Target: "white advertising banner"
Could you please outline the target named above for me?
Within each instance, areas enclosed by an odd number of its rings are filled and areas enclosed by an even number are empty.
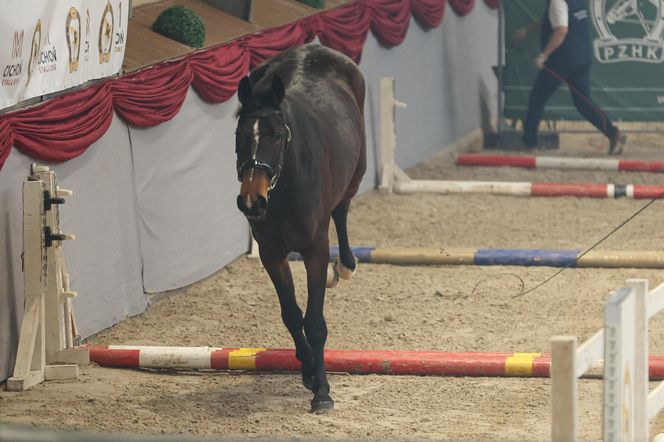
[[[1,72],[0,95],[0,109],[11,106],[23,100],[63,90],[91,80],[111,76],[121,71],[124,56],[129,7],[129,0],[30,0],[26,1],[0,0],[0,66]]]

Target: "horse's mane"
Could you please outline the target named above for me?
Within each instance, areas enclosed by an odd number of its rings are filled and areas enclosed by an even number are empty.
[[[259,111],[266,103],[264,98],[269,89],[274,75],[279,75],[283,82],[288,95],[288,91],[295,92],[299,90],[306,94],[308,89],[315,90],[312,82],[321,75],[326,76],[332,75],[335,80],[341,80],[351,88],[360,108],[363,109],[364,97],[364,84],[361,78],[357,79],[355,74],[357,68],[353,62],[343,54],[334,52],[320,45],[308,44],[285,51],[260,65],[250,72],[249,79],[253,90],[251,100],[244,104],[239,106],[235,113],[235,117],[239,118],[242,113]]]

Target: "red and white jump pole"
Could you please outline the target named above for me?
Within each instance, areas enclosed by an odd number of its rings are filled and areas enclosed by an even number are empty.
[[[466,154],[459,154],[456,158],[456,164],[462,166],[473,166],[496,167],[506,166],[533,169],[563,169],[586,170],[604,170],[646,172],[664,172],[664,161],[627,160],[599,158],[577,158],[549,157],[506,155]]]
[[[618,198],[622,197],[636,199],[652,199],[664,196],[664,186],[638,185],[562,183],[508,182],[471,181],[419,180],[410,180],[408,181],[396,181],[393,186],[395,193],[438,193],[442,194],[465,193],[479,193],[499,195],[556,197],[563,196],[602,198]]]
[[[549,354],[508,352],[456,352],[377,350],[339,350],[327,349],[325,353],[326,368],[330,372],[339,372],[363,374],[424,375],[484,377],[549,377],[551,358]],[[187,347],[124,346],[89,345],[91,360],[101,366],[135,368],[244,370],[268,372],[297,372],[301,368],[293,349],[238,348]],[[664,379],[664,356],[650,356],[650,379]]]

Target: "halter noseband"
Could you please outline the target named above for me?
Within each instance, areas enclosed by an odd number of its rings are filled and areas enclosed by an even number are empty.
[[[263,170],[268,176],[270,180],[270,184],[268,188],[268,192],[273,190],[281,173],[288,145],[291,140],[291,131],[289,126],[284,120],[283,114],[278,110],[260,111],[256,111],[238,114],[240,117],[251,118],[255,118],[259,119],[277,115],[282,118],[282,126],[284,133],[282,137],[282,143],[280,150],[279,160],[274,169],[268,163],[251,158],[241,164],[237,164],[238,179],[241,183],[244,172],[249,169]]]

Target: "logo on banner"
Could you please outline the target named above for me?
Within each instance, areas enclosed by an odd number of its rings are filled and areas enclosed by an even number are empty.
[[[6,65],[3,70],[2,77],[2,86],[15,86],[19,82],[22,71],[23,62],[22,59],[23,44],[24,38],[24,30],[20,30],[14,31],[11,50],[10,64]]]
[[[46,32],[46,40],[39,54],[38,63],[40,73],[45,73],[55,71],[57,70],[57,52],[56,48],[50,41],[50,29],[49,32]]]
[[[599,38],[594,41],[595,56],[600,63],[632,62],[659,63],[664,62],[664,0],[592,0],[592,11],[593,19]]]
[[[36,67],[37,67],[39,55],[41,47],[41,21],[42,20],[38,19],[33,35],[32,39],[30,56],[28,64],[28,84],[32,76]]]
[[[110,1],[108,1],[102,16],[99,33],[98,45],[99,53],[99,63],[106,63],[110,62],[110,59],[113,42],[113,36],[114,22],[113,9]]]
[[[81,24],[80,15],[78,11],[75,7],[71,7],[67,15],[66,24],[66,39],[68,48],[69,62],[69,72],[71,73],[78,70],[81,42]]]

